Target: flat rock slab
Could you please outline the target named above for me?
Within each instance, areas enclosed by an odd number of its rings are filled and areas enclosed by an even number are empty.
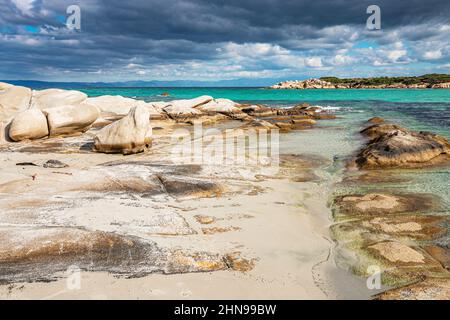
[[[56,280],[58,273],[67,271],[69,267],[75,266],[81,270],[109,272],[117,276],[130,277],[141,277],[153,273],[162,273],[167,274],[193,272],[206,272],[223,270],[228,268],[222,255],[205,252],[189,252],[179,249],[162,249],[155,242],[134,237],[102,232],[68,228],[4,228],[0,229],[0,283],[47,281]]]

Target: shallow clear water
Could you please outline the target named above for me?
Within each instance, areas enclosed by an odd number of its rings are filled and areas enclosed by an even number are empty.
[[[361,147],[363,141],[358,132],[368,119],[375,116],[379,116],[413,130],[420,130],[429,131],[443,135],[450,139],[450,90],[375,89],[349,90],[271,90],[260,88],[97,88],[81,90],[90,96],[109,95],[120,95],[150,101],[155,101],[194,98],[203,95],[210,95],[216,98],[226,98],[243,103],[252,103],[265,104],[276,107],[286,107],[305,102],[324,107],[331,107],[340,118],[332,121],[321,121],[319,125],[329,130],[314,130],[290,133],[282,136],[282,152],[305,153],[320,155],[335,162],[329,169],[333,181],[336,177],[332,172],[338,172],[344,161],[339,161],[357,150]],[[385,188],[408,192],[418,192],[431,193],[440,197],[443,203],[443,210],[450,213],[450,170],[441,168],[400,173],[414,178],[407,183],[401,183],[385,186],[381,185],[367,186],[368,190],[375,188]],[[165,98],[160,95],[164,92],[168,92],[171,96]]]

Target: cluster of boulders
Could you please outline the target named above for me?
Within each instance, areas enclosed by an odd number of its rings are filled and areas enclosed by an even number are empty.
[[[262,105],[251,105],[239,104],[228,99],[215,99],[210,96],[201,96],[196,98],[170,101],[149,102],[118,96],[87,97],[84,93],[72,90],[50,89],[38,91],[23,87],[0,83],[0,142],[4,141],[16,142],[60,136],[69,136],[84,133],[93,127],[102,129],[94,137],[94,150],[99,152],[131,154],[145,151],[151,144],[152,129],[149,120],[166,120],[174,122],[189,124],[201,123],[208,124],[226,120],[237,120],[246,122],[247,126],[262,129],[287,131],[308,128],[314,125],[318,119],[334,118],[334,116],[325,114],[320,108],[305,104],[286,109],[272,108]]]
[[[393,168],[414,168],[440,164],[450,164],[450,142],[444,137],[428,132],[419,132],[411,131],[394,124],[380,123],[368,127],[360,132],[369,138],[369,142],[357,156],[356,163],[361,169]]]

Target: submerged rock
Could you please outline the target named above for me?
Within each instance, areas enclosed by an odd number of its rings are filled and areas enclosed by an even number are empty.
[[[363,149],[357,157],[356,162],[359,167],[364,169],[383,168],[414,168],[443,163],[450,164],[450,144],[447,139],[441,136],[426,132],[406,132],[402,130],[395,130],[384,134],[376,138]]]
[[[46,117],[42,111],[38,109],[29,109],[17,115],[12,121],[9,128],[9,136],[12,140],[16,142],[29,139],[29,140],[38,139],[45,137],[49,135],[49,131]]]
[[[375,193],[364,195],[354,195],[338,197],[334,200],[339,209],[339,214],[348,215],[374,215],[393,214],[407,212],[426,211],[436,206],[436,200],[431,195],[417,194],[394,195]]]
[[[138,106],[131,109],[127,116],[107,126],[100,131],[94,139],[94,150],[99,152],[108,153],[121,153],[126,155],[143,152],[151,145],[151,136],[152,132],[149,117],[150,117],[148,109],[142,106]]]
[[[415,283],[402,287],[386,291],[374,297],[375,300],[450,300],[450,277],[427,277],[425,279]]]
[[[374,117],[370,119],[366,122],[373,124],[380,124],[385,122],[385,120],[383,118],[379,117]]]
[[[397,263],[406,264],[410,263],[421,264],[425,263],[425,258],[423,254],[399,242],[388,241],[375,244],[368,247],[368,249],[376,252],[376,254],[387,260],[392,263]]]
[[[50,136],[69,135],[87,131],[99,116],[98,109],[95,107],[84,103],[77,105],[66,105],[44,109],[43,112],[46,116],[50,133]]]

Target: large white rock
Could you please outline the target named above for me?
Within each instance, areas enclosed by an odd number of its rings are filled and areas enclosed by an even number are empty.
[[[209,102],[214,99],[210,96],[202,96],[192,99],[176,100],[169,102],[167,106],[162,109],[170,116],[174,118],[179,117],[184,117],[188,116],[199,115],[203,113],[196,108]]]
[[[9,129],[9,138],[16,142],[20,141],[30,139],[30,140],[43,138],[49,135],[49,132],[47,122],[47,118],[41,110],[37,109],[29,109],[21,113],[20,113],[11,121]]]
[[[231,100],[227,99],[215,99],[205,104],[201,105],[195,108],[203,112],[208,112],[228,114],[242,113],[242,111],[237,107],[240,105]]]
[[[0,121],[8,121],[17,114],[29,108],[30,104],[32,91],[28,88],[18,86],[14,86],[6,83],[0,83]]]
[[[31,105],[32,108],[37,108],[42,110],[57,107],[69,105],[78,105],[82,103],[87,99],[87,95],[79,91],[72,90],[52,89],[47,89],[45,90],[37,91],[33,91],[33,95]]]
[[[176,107],[194,108],[207,103],[213,100],[213,97],[209,96],[202,96],[192,99],[175,100],[170,102],[169,101],[169,105]]]
[[[121,153],[125,155],[137,153],[145,151],[150,146],[151,142],[152,129],[150,125],[150,114],[147,107],[140,105],[142,106],[133,107],[127,116],[107,126],[100,131],[94,139],[94,150],[99,152],[110,153]]]
[[[93,123],[97,120],[99,113],[97,108],[86,103],[75,105],[65,105],[63,106],[44,109],[43,112],[47,117],[48,125],[50,133],[50,136],[65,135],[75,134],[74,133],[87,131]]]

